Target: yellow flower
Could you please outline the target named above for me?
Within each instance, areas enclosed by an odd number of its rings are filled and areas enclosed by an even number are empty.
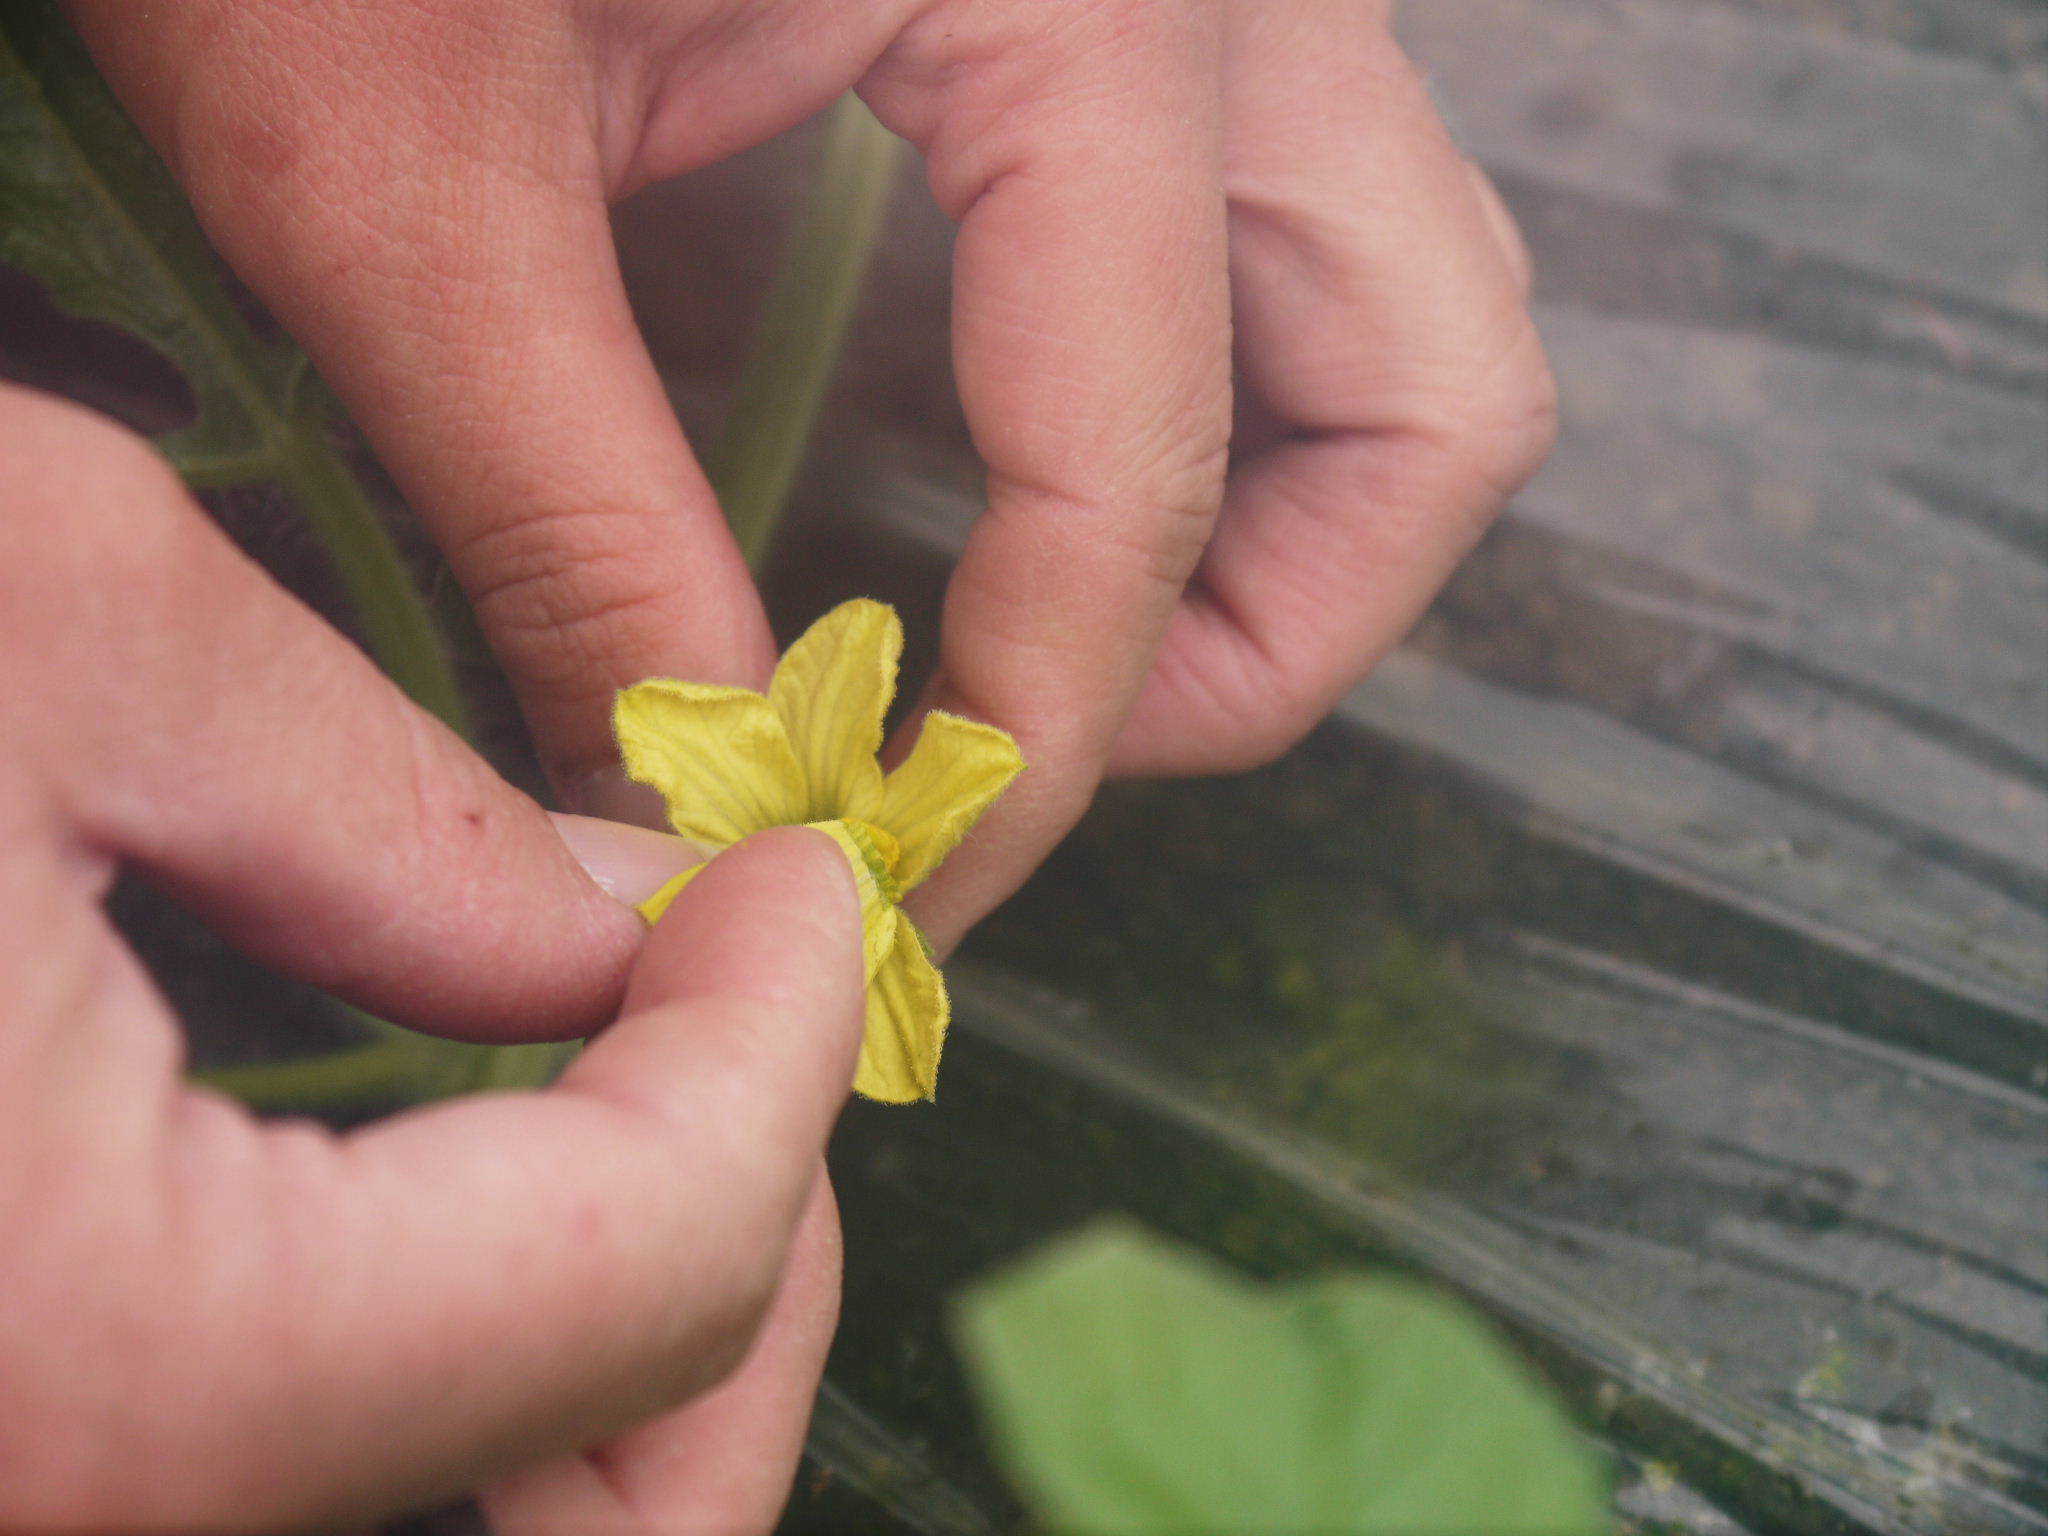
[[[928,714],[911,755],[885,776],[876,761],[887,708],[895,690],[903,630],[892,607],[861,598],[843,604],[817,622],[782,656],[766,696],[740,688],[653,678],[621,691],[614,705],[614,726],[628,775],[662,793],[672,826],[682,837],[720,849],[769,826],[810,824],[834,838],[849,859],[861,897],[867,990],[866,1032],[853,1088],[869,1098],[898,1103],[931,1097],[951,1007],[924,938],[898,904],[949,854],[1024,766],[1013,737],[1000,729],[937,710]],[[639,908],[653,922],[703,865],[679,875]]]

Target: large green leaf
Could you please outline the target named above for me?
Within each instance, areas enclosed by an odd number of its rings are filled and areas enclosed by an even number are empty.
[[[1605,1489],[1596,1463],[1536,1378],[1477,1315],[1439,1292],[1402,1279],[1345,1273],[1282,1286],[1253,1283],[1120,1221],[1099,1223],[966,1292],[956,1308],[956,1333],[1005,1465],[1047,1527],[1092,1536],[1188,1536],[1195,1532],[1391,1536],[1529,1536],[1594,1532],[1607,1526]]]
[[[103,83],[54,6],[42,0],[14,0],[0,9],[0,261],[35,276],[55,304],[74,315],[115,325],[157,348],[185,376],[197,408],[192,421],[159,442],[171,462],[196,486],[275,482],[291,493],[334,563],[358,612],[365,640],[386,670],[420,702],[461,729],[466,714],[433,624],[391,536],[333,444],[303,356],[288,346],[267,344],[242,320],[217,274],[213,256],[179,189]]]
[[[0,259],[39,278],[54,302],[72,314],[118,326],[153,345],[178,367],[193,391],[198,410],[192,422],[162,443],[181,471],[203,484],[277,477],[291,437],[288,403],[304,359],[289,347],[266,345],[242,323],[217,278],[211,252],[176,185],[98,77],[88,57],[50,6],[22,3],[0,15]]]

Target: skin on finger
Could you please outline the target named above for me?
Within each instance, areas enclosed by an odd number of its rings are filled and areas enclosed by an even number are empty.
[[[222,536],[145,444],[93,414],[21,389],[0,389],[0,458],[16,469],[0,534],[0,731],[61,808],[83,855],[137,867],[249,953],[393,1017],[478,1039],[581,1035],[612,1016],[645,930],[586,876],[541,809],[405,697],[351,645],[273,583]]]
[[[21,1291],[20,1256],[37,1250],[61,1261],[61,1244],[29,1245],[35,1223],[54,1213],[99,1211],[126,1182],[126,1171],[152,1156],[182,1059],[177,1035],[168,1029],[136,1031],[131,1020],[158,1007],[147,977],[96,907],[111,877],[106,863],[68,845],[63,810],[27,765],[0,751],[0,1352],[43,1320],[46,1306],[67,1315],[62,1286],[45,1298]],[[0,1490],[7,1488],[26,1421],[7,1411],[8,1357],[0,1353]]]
[[[1550,445],[1555,397],[1526,305],[1526,276],[1467,163],[1451,144],[1419,79],[1371,10],[1300,0],[1242,0],[1231,5],[1225,91],[1233,273],[1243,377],[1285,435],[1234,472],[1223,517],[1113,758],[1117,773],[1205,772],[1256,765],[1292,745],[1414,622],[1460,558]]]
[[[392,0],[276,0],[261,6],[194,0],[140,27],[127,0],[81,0],[75,7],[88,42],[139,121],[172,162],[219,249],[314,357],[437,538],[518,690],[544,759],[562,789],[615,758],[606,717],[613,692],[651,674],[760,686],[774,658],[771,638],[751,580],[643,345],[619,278],[605,200],[638,126],[612,109],[572,6],[447,7]]]
[[[726,853],[678,900],[653,937],[629,1010],[550,1092],[475,1098],[407,1114],[342,1138],[311,1126],[259,1125],[224,1099],[176,1087],[162,1042],[172,1027],[141,986],[102,989],[110,1065],[153,1057],[162,1080],[128,1104],[124,1131],[89,1160],[97,1182],[76,1201],[33,1200],[52,1151],[0,1126],[0,1202],[12,1241],[0,1273],[0,1316],[37,1318],[35,1330],[1,1329],[0,1524],[10,1528],[271,1530],[370,1518],[454,1493],[509,1469],[595,1443],[717,1382],[739,1363],[787,1265],[791,1235],[810,1200],[825,1139],[851,1078],[863,1017],[858,906],[842,854],[819,833],[785,828]],[[10,1030],[46,1039],[82,1024],[63,1009]],[[95,1141],[69,1121],[73,1150]]]
[[[583,1455],[513,1475],[486,1492],[483,1502],[495,1536],[641,1536],[652,1530],[667,1536],[751,1536],[772,1531],[788,1498],[838,1314],[842,1240],[828,1180],[820,1170],[773,1303],[746,1358],[730,1378],[711,1391]]]
[[[915,899],[919,917],[942,948],[1017,885],[1080,813],[1216,513],[1229,423],[1228,311],[1215,97],[1217,36],[1206,6],[1061,3],[1026,7],[966,2],[934,6],[905,32],[861,87],[878,117],[925,150],[936,197],[961,222],[954,271],[954,353],[962,401],[988,473],[989,504],[953,576],[945,606],[939,682],[926,700],[1011,730],[1031,767],[975,832],[970,856],[951,862]]]
[[[1522,231],[1490,175],[1478,163],[1467,160],[1465,168],[1490,229],[1511,273],[1514,290],[1526,305],[1533,291],[1534,271],[1533,258]]]

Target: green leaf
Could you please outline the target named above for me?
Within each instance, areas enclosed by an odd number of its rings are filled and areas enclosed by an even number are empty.
[[[34,275],[60,309],[126,330],[162,352],[183,374],[197,403],[194,420],[158,443],[187,480],[202,487],[272,480],[291,493],[341,577],[357,610],[365,640],[385,670],[419,702],[460,730],[467,730],[466,709],[427,609],[387,528],[329,439],[318,392],[305,387],[310,371],[297,350],[264,342],[242,320],[218,276],[210,248],[177,186],[106,87],[54,5],[44,0],[13,0],[0,7],[0,261]]]
[[[1121,1222],[1102,1222],[967,1290],[955,1303],[954,1331],[1001,1462],[1045,1527],[1082,1536],[1282,1536],[1474,1536],[1580,1536],[1609,1529],[1604,1476],[1542,1384],[1479,1316],[1441,1293],[1404,1280],[1347,1273],[1278,1287],[1249,1281]]]
[[[284,398],[299,360],[290,348],[265,346],[241,321],[217,279],[209,246],[175,184],[108,90],[53,6],[11,5],[0,19],[0,260],[35,275],[58,306],[75,315],[112,324],[150,343],[176,364],[196,396],[197,417],[161,444],[181,469],[204,480],[266,478],[273,474],[281,423],[273,402]]]

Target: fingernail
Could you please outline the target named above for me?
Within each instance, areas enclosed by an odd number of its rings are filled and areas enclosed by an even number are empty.
[[[621,767],[613,766],[593,771],[566,788],[564,797],[580,815],[645,828],[660,828],[666,825],[665,810],[661,796],[652,788],[629,780]]]
[[[550,813],[560,837],[593,880],[613,898],[636,907],[682,871],[706,860],[715,851],[680,837],[593,816]]]

